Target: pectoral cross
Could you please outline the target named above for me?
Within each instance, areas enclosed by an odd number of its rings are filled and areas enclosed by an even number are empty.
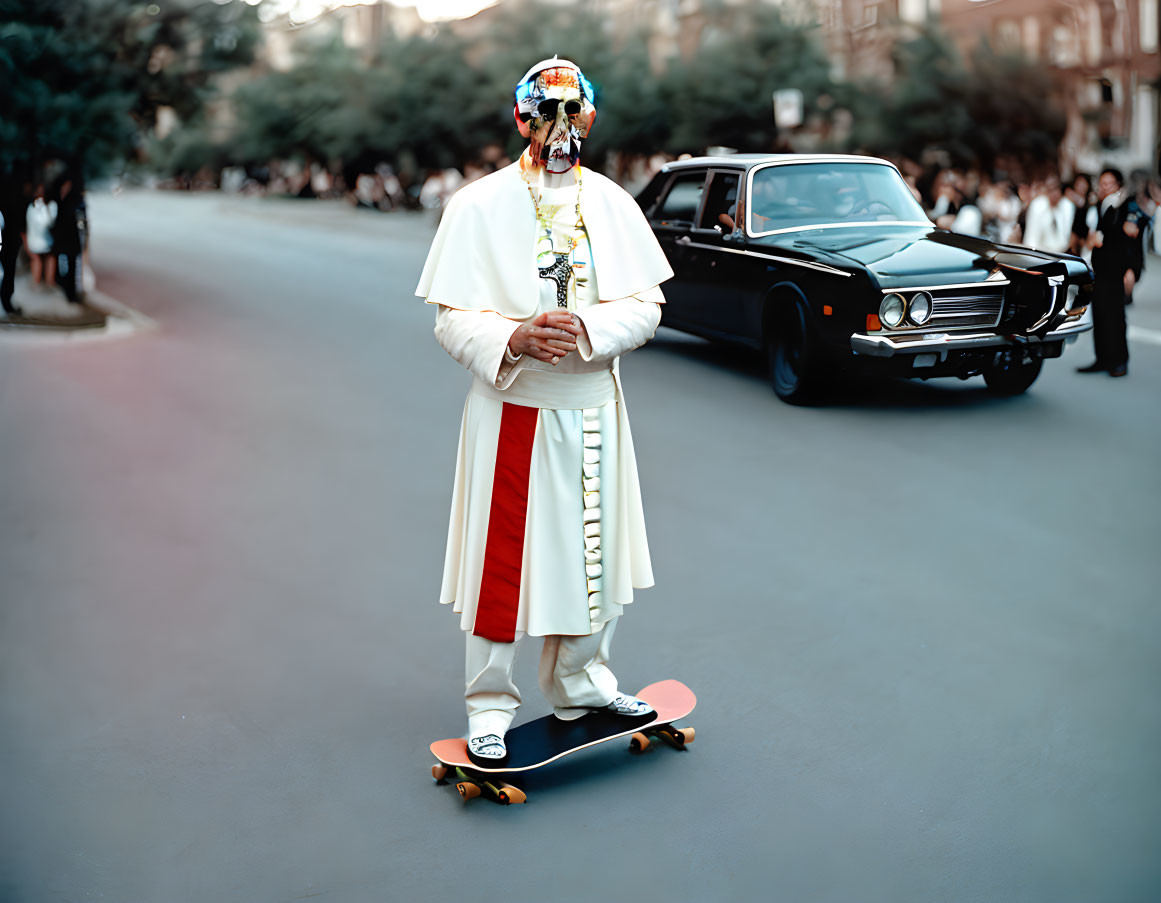
[[[567,309],[567,293],[568,283],[574,267],[569,262],[569,253],[554,253],[555,262],[548,267],[538,268],[540,278],[552,281],[556,284],[556,296],[558,307]]]

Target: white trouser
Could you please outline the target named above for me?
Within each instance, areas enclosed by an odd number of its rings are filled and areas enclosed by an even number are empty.
[[[591,636],[545,636],[539,666],[539,683],[542,692],[558,717],[569,720],[582,716],[592,708],[606,706],[617,694],[617,679],[608,667],[609,651],[617,619],[613,618]],[[517,649],[524,634],[518,631],[512,643],[500,643],[470,634],[466,634],[466,701],[470,737],[493,733],[504,736],[521,702],[520,692],[512,680]]]

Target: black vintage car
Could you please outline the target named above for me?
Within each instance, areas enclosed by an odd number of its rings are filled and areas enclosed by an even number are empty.
[[[666,165],[637,198],[676,274],[664,287],[663,324],[712,339],[742,344],[765,351],[775,392],[786,402],[807,402],[834,373],[861,371],[920,378],[982,375],[990,390],[1001,395],[1021,394],[1037,379],[1044,359],[1060,356],[1064,344],[1091,327],[1092,272],[1081,258],[996,243],[935,228],[893,164],[878,158],[846,155],[743,155],[687,159]]]

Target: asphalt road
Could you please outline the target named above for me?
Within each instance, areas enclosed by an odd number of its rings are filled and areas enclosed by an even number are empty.
[[[428,742],[462,731],[462,640],[454,616],[436,604],[458,428],[468,379],[432,339],[433,313],[411,295],[432,230],[424,216],[363,214],[336,204],[134,193],[93,197],[94,263],[102,290],[157,320],[157,330],[97,343],[0,343],[0,901],[587,901],[591,900],[1121,902],[1161,899],[1159,508],[1161,264],[1157,261],[1129,316],[1139,327],[1127,380],[1073,373],[1092,358],[1089,337],[1052,362],[1027,396],[995,401],[974,381],[853,386],[822,408],[793,408],[777,402],[754,360],[667,331],[623,362],[658,585],[640,594],[619,628],[613,664],[627,689],[675,675],[698,692],[693,747],[631,757],[619,743],[577,756],[529,777],[527,806],[462,805],[452,788],[432,785]],[[531,646],[518,667],[528,718],[542,713]]]

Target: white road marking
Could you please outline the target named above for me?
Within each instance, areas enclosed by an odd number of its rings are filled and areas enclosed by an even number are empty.
[[[1128,325],[1127,337],[1131,340],[1161,346],[1161,330],[1150,329],[1138,326]]]

